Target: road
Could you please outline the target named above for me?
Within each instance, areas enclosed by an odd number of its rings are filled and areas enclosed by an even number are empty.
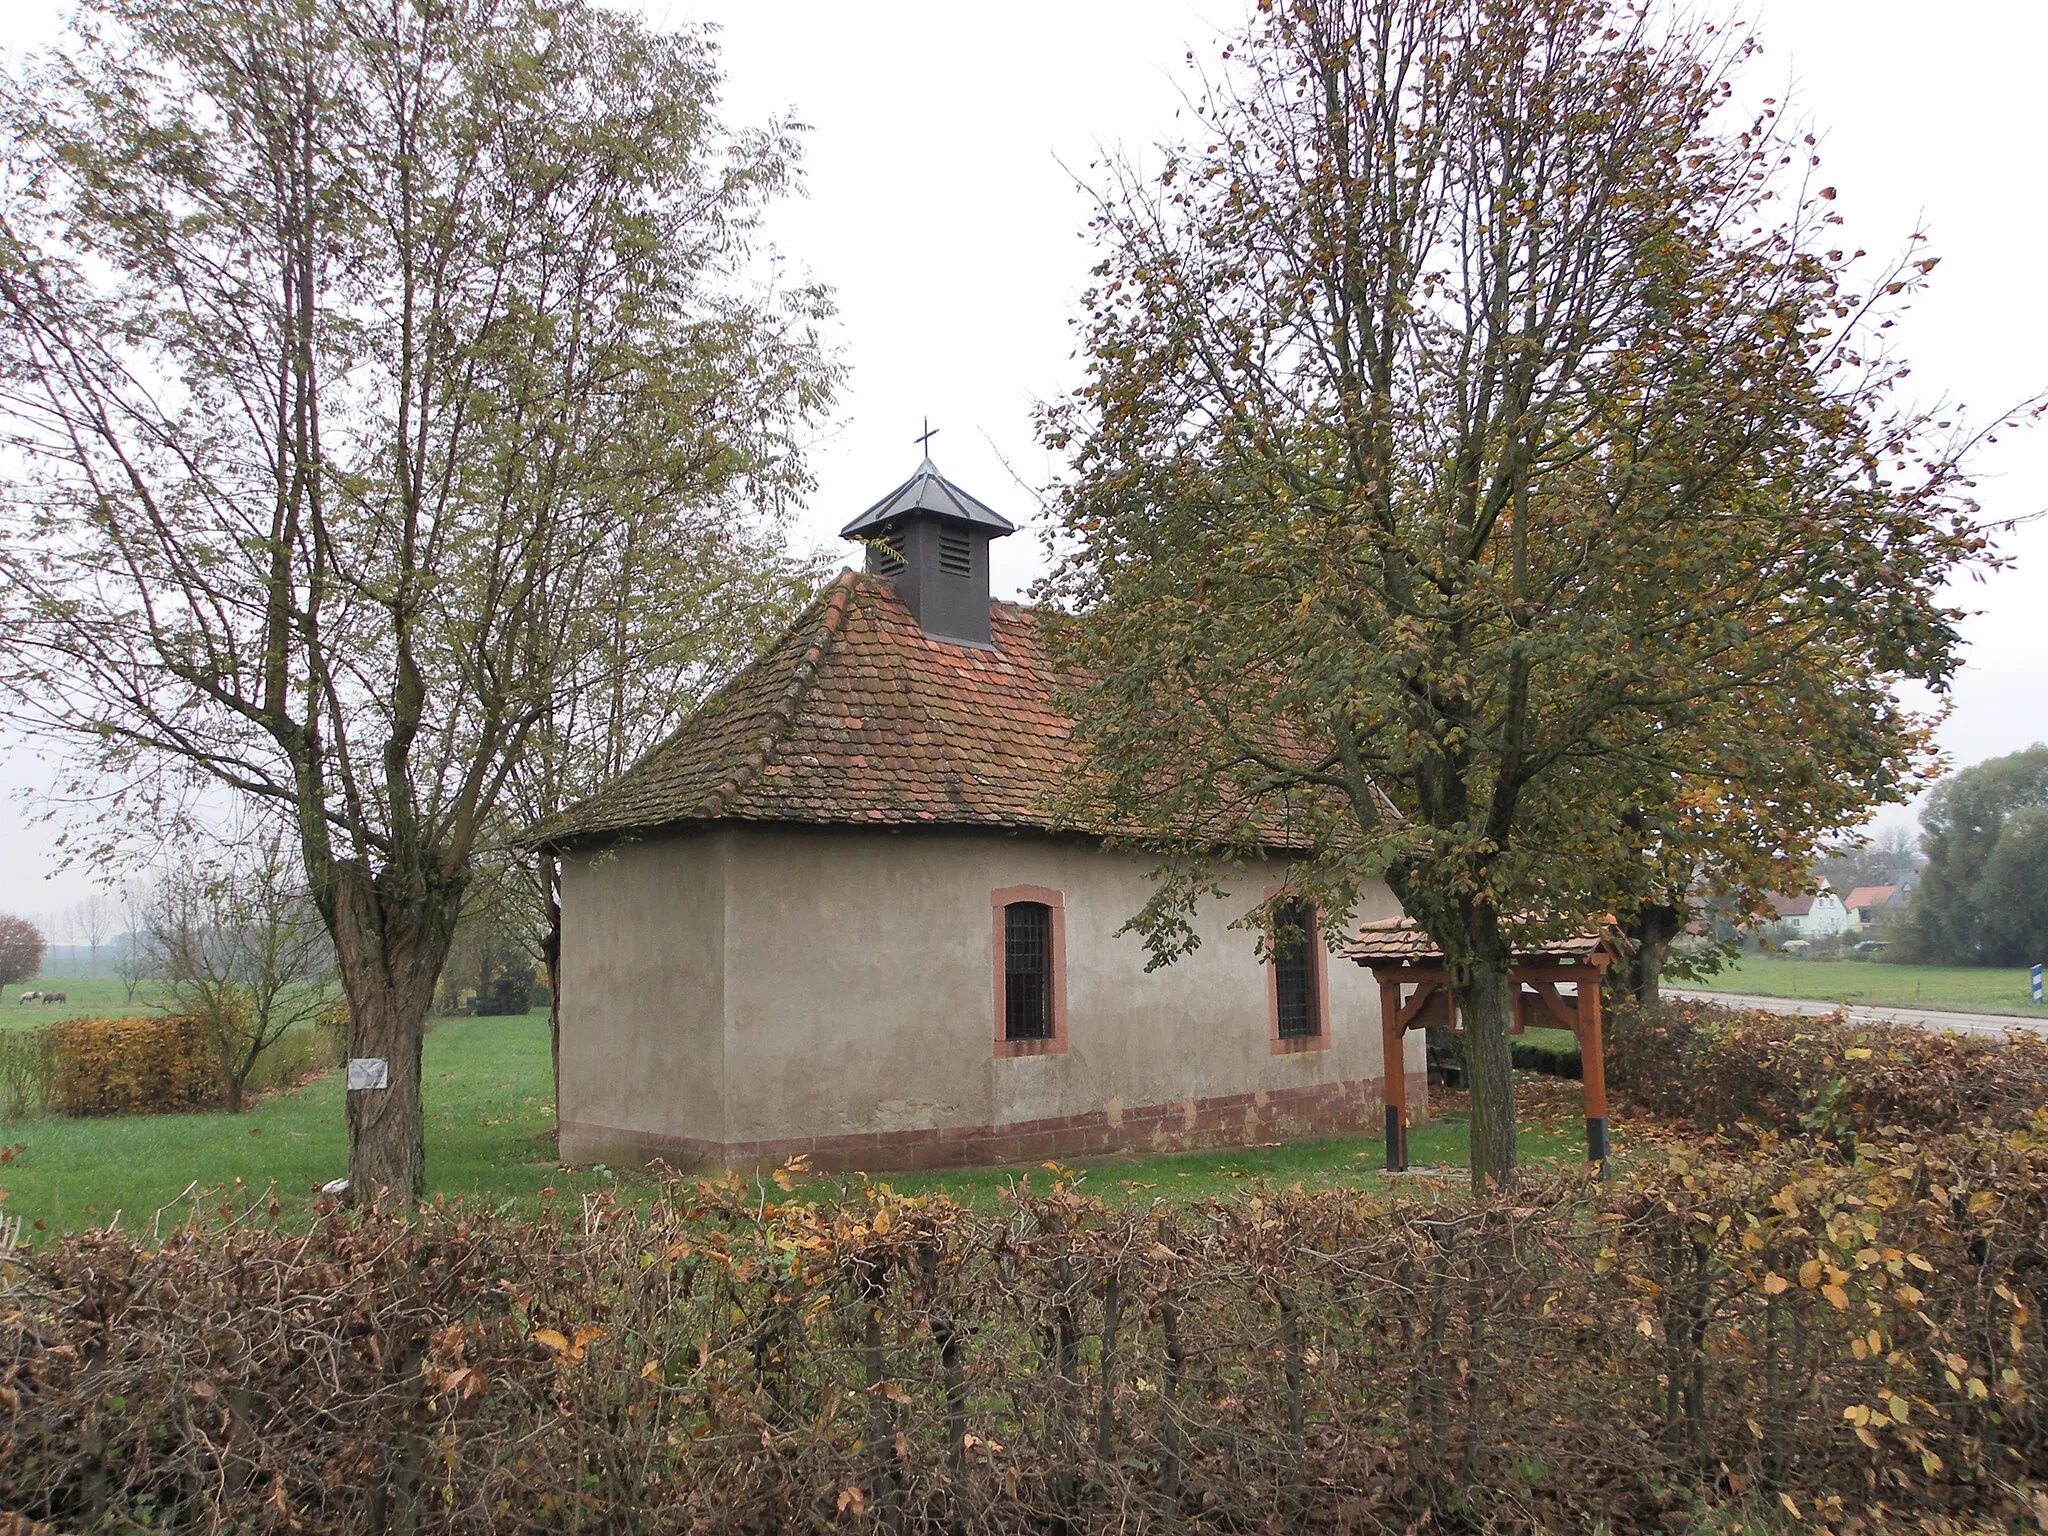
[[[1798,1015],[1826,1015],[1842,1009],[1853,1022],[1903,1024],[2000,1038],[2014,1029],[2048,1035],[2048,1007],[2038,1017],[1942,1011],[1909,1006],[1842,1004],[1820,1001],[1666,987],[1662,990],[1669,997]]]

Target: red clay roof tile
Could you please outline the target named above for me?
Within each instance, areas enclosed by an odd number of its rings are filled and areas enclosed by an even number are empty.
[[[780,641],[712,698],[672,736],[614,782],[533,831],[542,846],[708,819],[819,823],[952,824],[993,828],[1094,831],[1057,818],[1052,799],[1076,758],[1069,720],[1053,704],[1053,679],[1033,610],[1001,601],[991,604],[992,651],[929,639],[886,581],[849,571],[841,574]]]

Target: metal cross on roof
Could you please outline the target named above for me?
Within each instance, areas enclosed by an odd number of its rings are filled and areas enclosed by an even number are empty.
[[[923,446],[925,458],[929,459],[929,439],[936,435],[937,429],[930,428],[928,417],[923,419],[925,431],[916,439]]]

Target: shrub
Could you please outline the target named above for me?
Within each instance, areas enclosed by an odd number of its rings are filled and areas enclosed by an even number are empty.
[[[1892,1510],[2013,1527],[2048,1471],[2048,1352],[2040,1321],[2048,1254],[2048,1121],[2024,1134],[1985,1131],[1870,1149],[1850,1164],[1777,1147],[1748,1160],[1678,1156],[1617,1186],[1561,1179],[1483,1203],[1261,1192],[1193,1207],[1110,1208],[1062,1181],[984,1214],[872,1185],[838,1205],[746,1181],[669,1186],[638,1207],[598,1197],[555,1220],[455,1208],[323,1217],[310,1232],[267,1229],[260,1210],[144,1248],[119,1232],[83,1233],[38,1256],[0,1312],[10,1412],[0,1505],[69,1529],[777,1531],[1537,1530],[1685,1528],[1696,1508],[1748,1497],[1846,1530],[1881,1527]]]
[[[1538,1029],[1511,1039],[1511,1061],[1515,1068],[1561,1078],[1580,1079],[1583,1074],[1580,1050],[1576,1039],[1567,1031]]]
[[[1798,1016],[1688,1002],[1617,1011],[1606,1032],[1608,1084],[1648,1109],[1717,1130],[1818,1134],[1842,1143],[1891,1127],[1917,1134],[1942,1133],[1973,1125],[2023,1128],[2048,1102],[2048,1039],[2018,1030],[2004,1042],[1897,1025],[1851,1025],[1840,1016]]]
[[[223,1086],[214,1043],[199,1021],[186,1016],[76,1019],[49,1026],[51,1062],[47,1109],[69,1115],[165,1112],[195,1108],[216,1100]]]
[[[50,1096],[52,1061],[50,1031],[48,1027],[0,1029],[0,1118],[26,1118],[45,1112]]]

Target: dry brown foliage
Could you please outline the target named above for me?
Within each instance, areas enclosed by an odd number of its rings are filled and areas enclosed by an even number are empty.
[[[1230,1203],[1112,1209],[1058,1174],[989,1215],[875,1186],[848,1202],[814,1203],[799,1178],[670,1184],[638,1207],[603,1198],[537,1221],[443,1206],[406,1215],[324,1213],[309,1232],[273,1225],[276,1206],[184,1225],[160,1242],[86,1233],[16,1267],[0,1327],[0,1506],[63,1528],[530,1531],[1487,1529],[1679,1528],[1697,1506],[1758,1499],[1842,1531],[1876,1526],[1892,1514],[2014,1523],[2048,1479],[2041,1303],[2048,1281],[2048,1116],[2026,1130],[1863,1145],[1855,1159],[1768,1144],[1744,1159],[1679,1154],[1619,1185],[1560,1180],[1494,1203],[1379,1203],[1364,1194],[1253,1191]]]
[[[1607,1082],[1642,1107],[1750,1141],[1763,1134],[1814,1134],[1843,1146],[1870,1135],[1942,1133],[1968,1127],[2022,1128],[2048,1100],[2048,1038],[2019,1029],[2002,1041],[1895,1025],[1851,1025],[1842,1016],[1804,1017],[1681,1001],[1646,1010],[1621,1009],[1610,1022],[1607,1040]]]
[[[188,1016],[119,1018],[79,1018],[48,1026],[48,1111],[68,1115],[173,1112],[211,1103],[221,1094],[222,1081],[218,1051],[200,1020]]]

